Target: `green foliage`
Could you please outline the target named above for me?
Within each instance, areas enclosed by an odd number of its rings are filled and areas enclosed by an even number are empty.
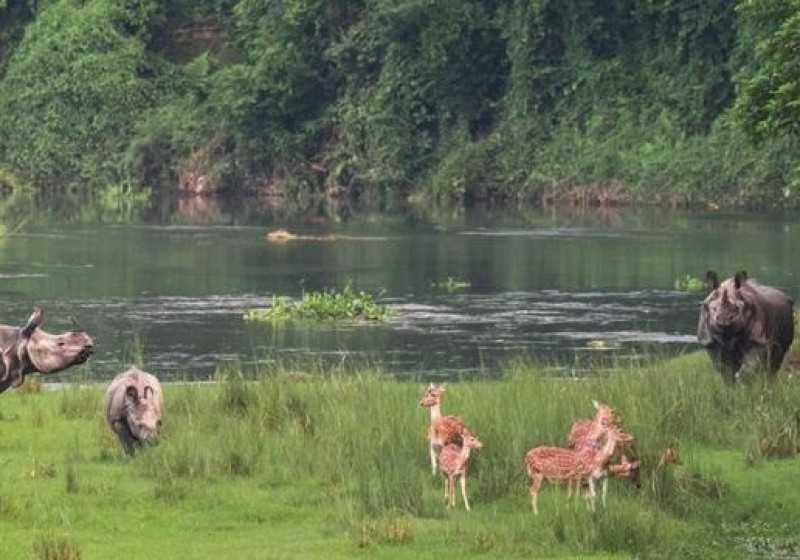
[[[743,127],[751,136],[761,139],[777,133],[785,133],[797,139],[800,135],[800,6],[795,0],[768,1],[755,0],[746,0],[739,3],[737,9],[745,22],[748,33],[744,38],[755,47],[750,64],[742,68],[737,78],[740,90],[735,109],[737,117]]]
[[[386,306],[376,302],[374,294],[361,290],[357,291],[349,285],[340,290],[333,288],[312,292],[304,291],[299,302],[273,296],[271,307],[265,310],[257,309],[249,310],[243,317],[248,320],[259,320],[278,321],[291,319],[308,320],[365,320],[372,321],[385,319],[388,313]]]
[[[298,197],[336,188],[355,194],[380,196],[420,191],[428,198],[454,202],[506,198],[560,198],[602,203],[632,201],[774,206],[796,204],[800,187],[797,144],[800,13],[794,1],[742,0],[738,6],[723,0],[655,2],[648,0],[537,2],[381,0],[371,2],[216,0],[204,3],[137,1],[123,6],[108,0],[92,0],[77,6],[66,0],[39,5],[18,1],[3,2],[4,23],[0,23],[0,166],[21,180],[52,188],[64,184],[98,192],[110,185],[170,186],[187,173],[203,176],[218,187],[239,192],[268,187]],[[744,134],[765,141],[751,146]]]
[[[699,278],[693,276],[689,274],[685,274],[675,280],[674,285],[675,289],[678,290],[688,292],[700,292],[706,289],[706,282]]]
[[[126,8],[105,0],[95,0],[78,7],[68,0],[48,3],[27,28],[25,36],[10,60],[0,85],[0,149],[5,163],[22,176],[44,185],[85,182],[97,185],[98,181],[116,182],[125,176],[120,164],[120,158],[139,114],[152,103],[155,93],[153,86],[141,77],[150,70],[143,41],[147,38],[147,21],[159,3],[138,2]]]

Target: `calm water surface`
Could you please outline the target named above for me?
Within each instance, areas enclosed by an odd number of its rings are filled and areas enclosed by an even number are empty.
[[[24,226],[0,241],[0,297],[3,323],[22,324],[34,303],[45,308],[45,329],[55,333],[71,328],[71,316],[96,339],[97,352],[88,365],[70,373],[106,380],[135,360],[164,378],[207,379],[226,364],[249,369],[271,361],[307,369],[316,365],[375,366],[395,376],[453,377],[498,374],[503,363],[516,357],[544,362],[560,372],[576,373],[603,359],[629,360],[645,352],[674,353],[696,348],[694,333],[698,304],[704,295],[676,290],[675,280],[688,274],[700,278],[709,267],[725,275],[741,267],[763,282],[783,288],[796,298],[800,292],[800,264],[794,256],[800,232],[800,219],[794,215],[619,211],[596,213],[476,210],[444,216],[369,214],[341,220],[288,220],[250,213],[246,219],[222,212],[194,226],[189,219],[148,220],[124,225],[99,221]],[[246,309],[267,306],[273,294],[298,298],[304,291],[349,285],[378,293],[391,310],[390,319],[380,324],[255,324],[241,319]],[[280,226],[310,236],[336,235],[333,240],[296,240],[284,243],[267,243],[265,233]],[[470,286],[451,292],[437,286],[451,278]]]

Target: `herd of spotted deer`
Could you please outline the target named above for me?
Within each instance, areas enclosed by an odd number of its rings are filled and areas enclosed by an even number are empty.
[[[565,482],[568,488],[568,497],[585,486],[589,507],[594,510],[596,482],[602,482],[602,502],[605,507],[608,478],[612,476],[623,478],[638,484],[640,463],[621,452],[618,462],[612,462],[618,449],[634,441],[634,437],[619,426],[619,419],[611,406],[593,400],[596,411],[594,419],[577,420],[571,427],[565,447],[541,446],[529,450],[524,457],[526,470],[531,480],[530,492],[533,511],[538,514],[538,495],[544,480]],[[439,470],[444,476],[445,493],[444,498],[447,507],[455,507],[456,480],[459,481],[465,509],[470,510],[466,489],[467,470],[471,451],[483,447],[482,443],[459,416],[442,414],[441,407],[445,386],[431,383],[420,400],[420,406],[430,408],[430,426],[428,432],[429,449],[433,475]],[[660,457],[659,466],[681,463],[680,457],[674,448],[666,448]]]

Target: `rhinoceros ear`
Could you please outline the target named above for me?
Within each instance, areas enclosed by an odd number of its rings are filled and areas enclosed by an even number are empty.
[[[23,350],[16,345],[12,345],[2,350],[2,358],[4,369],[4,375],[0,384],[16,387],[19,387],[24,381],[24,376],[22,375],[23,363],[22,358],[20,355]]]
[[[125,392],[125,396],[126,400],[130,400],[134,405],[138,403],[139,399],[137,390],[135,386],[131,385],[126,388]]]
[[[29,318],[27,322],[21,331],[21,336],[24,338],[29,338],[36,329],[40,327],[43,321],[43,310],[37,306],[34,306],[32,313]]]
[[[706,275],[706,284],[709,290],[716,290],[720,284],[718,275],[715,271],[709,270]]]

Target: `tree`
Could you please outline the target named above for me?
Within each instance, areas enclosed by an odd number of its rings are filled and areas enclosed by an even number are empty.
[[[740,3],[737,8],[741,16],[745,33],[743,40],[744,48],[751,47],[753,53],[737,76],[738,95],[735,107],[735,115],[738,123],[753,138],[759,140],[769,136],[785,134],[800,140],[800,0],[747,0]]]
[[[125,8],[111,0],[91,0],[78,5],[68,0],[61,0],[44,6],[26,30],[25,36],[9,60],[0,87],[0,154],[14,172],[41,185],[68,183],[90,186],[104,186],[124,179],[125,173],[121,162],[138,116],[155,101],[153,82],[147,78],[153,73],[145,48],[149,22],[158,6],[157,2],[148,0],[126,3]]]

